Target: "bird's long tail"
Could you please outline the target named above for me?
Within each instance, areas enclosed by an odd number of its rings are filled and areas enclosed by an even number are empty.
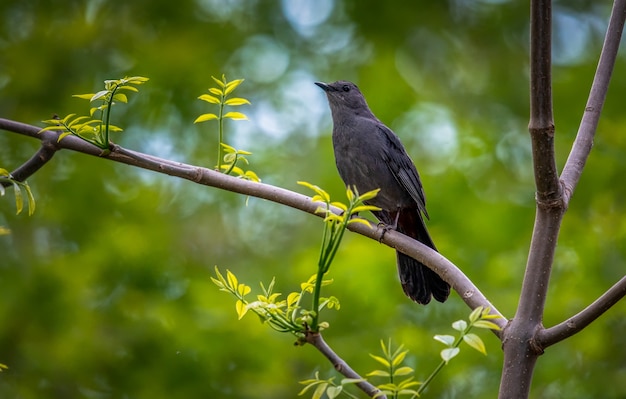
[[[397,252],[397,262],[399,277],[405,294],[415,302],[426,305],[430,302],[433,296],[438,302],[445,302],[449,295],[450,291],[450,285],[446,282],[436,273],[418,261],[398,251]],[[423,220],[417,209],[402,209],[397,219],[396,230],[417,240],[435,250],[437,250],[426,228]],[[396,222],[396,213],[390,214],[385,212],[385,215],[377,215],[385,224],[392,225]]]

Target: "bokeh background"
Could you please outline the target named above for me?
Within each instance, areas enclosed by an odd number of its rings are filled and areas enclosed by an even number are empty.
[[[408,1],[321,0],[37,1],[8,0],[0,3],[0,116],[37,125],[54,114],[87,113],[87,103],[70,95],[100,91],[103,80],[139,75],[151,78],[128,103],[115,107],[114,124],[126,129],[112,139],[125,147],[209,168],[216,164],[216,123],[192,124],[197,115],[216,109],[196,98],[214,84],[210,76],[246,79],[236,92],[252,102],[240,108],[251,120],[226,122],[226,143],[253,152],[250,166],[265,182],[309,194],[295,182],[301,179],[322,186],[341,201],[344,189],[335,170],[330,137],[331,121],[324,95],[312,82],[348,79],[360,85],[376,115],[398,133],[419,168],[427,195],[431,234],[442,253],[464,270],[507,317],[514,315],[534,217],[534,195],[528,130],[528,2],[489,0]],[[75,153],[61,152],[29,181],[38,202],[34,216],[16,215],[11,190],[0,201],[0,225],[11,229],[11,235],[0,236],[0,362],[10,367],[0,374],[0,398],[295,398],[303,381],[318,371],[325,378],[334,375],[331,365],[311,347],[293,347],[294,337],[271,331],[251,315],[237,322],[233,299],[210,283],[214,266],[231,270],[254,288],[275,276],[278,292],[292,292],[314,272],[322,225],[320,219],[265,201],[233,194]],[[620,56],[592,155],[563,224],[544,321],[548,327],[581,310],[624,274],[625,244],[626,59]],[[380,338],[403,344],[411,351],[408,361],[422,381],[436,365],[441,347],[431,336],[452,333],[450,323],[470,313],[455,293],[445,305],[416,306],[403,296],[396,276],[393,250],[349,233],[329,274],[335,280],[326,292],[339,298],[343,307],[324,314],[331,326],[324,337],[339,353],[363,375],[378,366],[367,353],[378,353]],[[622,302],[579,335],[550,349],[538,362],[532,397],[553,398],[626,397],[626,305]],[[554,99],[559,167],[563,166],[584,107],[609,14],[609,1],[556,1],[554,7]],[[483,331],[488,357],[464,349],[433,384],[427,398],[496,397],[502,360],[499,340]],[[38,141],[5,132],[0,135],[0,168],[15,169],[38,149]]]

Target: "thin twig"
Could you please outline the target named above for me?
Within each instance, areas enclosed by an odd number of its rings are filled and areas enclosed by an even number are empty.
[[[626,295],[626,277],[624,277],[615,284],[595,301],[577,314],[561,323],[552,327],[540,331],[536,338],[539,345],[544,348],[559,342],[579,332],[603,314]]]
[[[616,0],[614,3],[597,68],[582,119],[573,146],[561,175],[561,179],[564,189],[564,200],[566,207],[579,181],[584,167],[591,150],[601,113],[605,100],[618,51],[626,17],[626,0]]]
[[[331,363],[336,370],[347,378],[364,380],[354,384],[369,396],[372,397],[381,391],[380,390],[364,379],[357,373],[340,357],[335,353],[332,349],[323,339],[321,333],[309,332],[306,336],[306,341],[320,351]],[[385,394],[379,394],[376,398],[386,399]]]

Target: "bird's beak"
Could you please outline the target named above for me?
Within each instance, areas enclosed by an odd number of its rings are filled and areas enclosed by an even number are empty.
[[[332,87],[327,84],[322,82],[315,82],[315,85],[319,86],[320,88],[326,92],[332,91]]]

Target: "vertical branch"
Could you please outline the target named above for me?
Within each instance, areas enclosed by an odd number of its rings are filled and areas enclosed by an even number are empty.
[[[615,0],[613,7],[602,50],[586,106],[577,135],[562,174],[562,179],[564,190],[565,203],[568,204],[572,194],[579,180],[592,146],[594,137],[605,99],[618,51],[626,17],[626,0]]]
[[[529,131],[531,136],[534,172],[536,187],[536,214],[528,260],[516,315],[503,331],[504,361],[499,398],[528,398],[532,377],[537,358],[543,350],[535,345],[535,335],[542,327],[542,317],[558,234],[564,209],[555,158],[554,143],[555,132],[552,107],[551,76],[551,59],[552,9],[550,0],[531,0],[530,40],[530,112]]]

